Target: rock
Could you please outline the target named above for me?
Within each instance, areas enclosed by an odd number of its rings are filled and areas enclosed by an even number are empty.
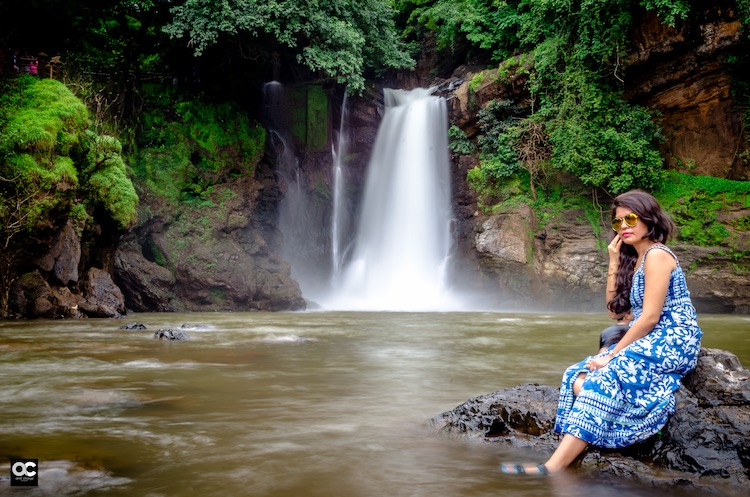
[[[740,157],[747,146],[746,140],[736,131],[742,129],[742,113],[733,96],[735,91],[730,65],[725,62],[741,44],[743,30],[737,9],[723,0],[707,4],[698,18],[671,26],[661,23],[654,12],[644,12],[636,22],[631,37],[636,48],[624,61],[627,99],[659,111],[662,116],[659,120],[664,129],[665,142],[662,148],[663,155],[672,167],[692,168],[691,174],[708,175],[733,179],[746,179],[749,173],[747,166]]]
[[[598,235],[581,209],[566,210],[546,222],[542,232],[531,208],[520,206],[490,215],[477,215],[458,224],[473,224],[471,247],[462,237],[458,239],[462,246],[462,259],[469,260],[475,253],[480,275],[493,278],[488,288],[507,293],[503,302],[508,308],[517,308],[532,301],[537,308],[557,310],[599,311],[604,308],[603,298],[607,274],[606,227],[603,222]],[[730,245],[709,247],[673,243],[672,247],[685,272],[693,303],[699,313],[750,313],[750,281],[743,272],[745,262],[733,258]],[[731,219],[738,219],[749,214],[750,208],[730,207],[720,214]],[[733,232],[730,240],[738,247],[747,247],[750,243],[750,235]]]
[[[86,272],[80,286],[84,297],[89,305],[84,306],[87,309],[97,308],[101,310],[98,314],[107,314],[107,317],[115,317],[126,313],[125,302],[124,297],[119,287],[114,283],[110,274],[101,269],[95,268],[91,268]],[[84,313],[90,314],[82,309]]]
[[[172,290],[176,280],[168,269],[148,260],[144,256],[140,247],[137,242],[135,234],[131,232],[124,236],[115,255],[115,279],[126,297],[126,304],[128,308],[137,312],[167,312],[175,310],[172,303],[174,296]]]
[[[731,491],[746,491],[750,483],[750,371],[744,369],[735,355],[722,350],[703,348],[696,369],[685,377],[683,385],[676,393],[676,411],[660,434],[634,446],[615,451],[590,448],[579,461],[580,467],[600,474],[632,477],[650,484],[675,486],[684,484],[714,492],[716,486],[728,487]],[[431,422],[445,433],[458,434],[493,442],[506,443],[516,447],[531,447],[549,455],[557,445],[559,437],[553,433],[559,391],[556,387],[526,384],[470,399],[463,404],[434,418]]]
[[[181,341],[186,340],[190,337],[186,333],[170,329],[159,329],[156,333],[155,331],[153,338],[161,340],[164,339],[176,341]]]
[[[48,318],[81,317],[78,306],[82,299],[71,292],[67,287],[57,288],[51,287],[38,270],[35,270],[22,276],[12,288],[11,299],[11,309],[12,313],[29,318]]]
[[[123,237],[115,255],[115,280],[126,295],[127,308],[140,312],[167,311],[196,311],[301,310],[306,306],[300,288],[291,276],[291,267],[278,254],[269,241],[273,236],[268,234],[260,212],[273,208],[259,201],[262,196],[261,183],[248,176],[230,179],[214,189],[212,198],[221,208],[201,206],[170,206],[155,202],[150,206],[153,216],[137,226]]]
[[[147,327],[141,323],[135,322],[133,322],[119,327],[120,330],[143,330],[147,329]]]
[[[70,220],[68,220],[63,229],[57,233],[53,241],[50,249],[37,263],[38,267],[47,272],[52,272],[55,277],[62,285],[66,285],[78,282],[79,276],[78,271],[81,258],[81,247],[80,240]]]
[[[107,305],[95,304],[85,301],[78,304],[78,310],[85,315],[92,318],[118,318],[122,316],[116,309]]]

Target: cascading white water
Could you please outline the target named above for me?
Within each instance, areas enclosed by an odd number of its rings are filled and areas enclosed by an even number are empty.
[[[347,96],[345,95],[343,101],[338,135],[336,145],[332,144],[333,170],[333,198],[331,228],[331,251],[332,271],[331,282],[333,286],[337,286],[340,278],[346,245],[344,237],[348,226],[348,218],[345,199],[346,186],[345,181],[344,164],[348,151],[348,117]]]
[[[283,235],[283,242],[281,246],[281,256],[291,264],[292,275],[299,284],[306,297],[320,291],[329,289],[328,269],[325,263],[321,264],[328,241],[326,233],[321,227],[320,217],[313,207],[314,200],[308,187],[308,179],[305,175],[294,149],[294,142],[290,131],[292,122],[290,107],[290,101],[283,85],[277,82],[272,82],[264,84],[264,115],[269,131],[269,140],[276,153],[276,169],[278,173],[283,196],[279,204],[278,228]]]
[[[453,244],[451,234],[451,196],[447,130],[448,126],[446,104],[443,98],[433,96],[430,88],[409,91],[385,89],[386,111],[378,132],[368,168],[364,198],[352,257],[347,262],[331,298],[321,302],[324,308],[347,310],[384,310],[403,311],[454,310],[463,307],[450,291],[448,266]]]

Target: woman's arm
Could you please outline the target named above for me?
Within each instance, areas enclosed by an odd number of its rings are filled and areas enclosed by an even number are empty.
[[[645,283],[643,312],[632,324],[624,336],[607,355],[595,358],[589,363],[589,368],[593,370],[605,366],[613,356],[637,340],[645,336],[653,330],[661,315],[668,290],[672,271],[677,267],[674,257],[664,250],[656,249],[649,253],[644,264],[644,279]]]
[[[676,269],[676,262],[673,256],[665,250],[657,249],[650,251],[644,263],[644,279],[645,283],[643,309],[641,314],[633,323],[623,338],[613,350],[613,355],[626,347],[631,343],[645,336],[652,331],[660,318],[668,290],[672,271]]]
[[[607,278],[605,296],[605,302],[607,306],[609,315],[613,319],[618,319],[621,317],[611,310],[609,308],[609,304],[616,294],[616,284],[617,272],[619,268],[619,254],[622,242],[622,240],[618,233],[613,239],[608,246],[609,258],[609,264],[607,272]]]

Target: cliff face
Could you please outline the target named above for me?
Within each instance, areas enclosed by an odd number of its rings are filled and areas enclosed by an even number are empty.
[[[750,179],[750,163],[742,157],[748,150],[747,138],[744,134],[740,110],[733,98],[732,75],[726,61],[731,54],[739,49],[741,42],[742,26],[730,1],[708,3],[698,15],[698,21],[681,23],[674,27],[661,24],[653,13],[643,13],[631,35],[635,50],[624,63],[625,97],[632,101],[659,111],[665,136],[662,152],[670,167],[694,174],[707,175],[731,179]]]
[[[623,72],[616,76],[625,80],[626,96],[630,101],[658,110],[665,139],[661,151],[670,168],[693,174],[744,180],[750,179],[750,163],[745,159],[749,145],[743,130],[741,114],[733,98],[732,77],[726,61],[730,55],[740,49],[741,26],[730,3],[718,2],[706,7],[695,20],[672,27],[661,24],[653,14],[644,12],[632,34],[635,50],[624,63]],[[530,209],[522,208],[502,214],[486,215],[478,212],[475,194],[466,185],[466,172],[478,162],[474,156],[454,157],[455,210],[459,225],[457,232],[464,259],[474,265],[489,289],[511,288],[508,304],[515,306],[530,302],[545,308],[602,310],[607,261],[606,234],[598,234],[580,212],[566,212],[548,224],[549,229],[540,229]],[[703,312],[750,312],[750,286],[746,277],[747,266],[729,258],[730,246],[702,247],[681,245],[674,248],[686,273],[696,307]],[[483,71],[463,67],[458,69],[450,80],[433,81],[448,102],[450,119],[471,138],[477,131],[476,118],[478,110],[494,99],[525,101],[524,75],[500,85],[493,76],[496,70],[485,70],[486,77],[473,77]],[[719,214],[719,221],[749,215],[750,210],[736,205]],[[738,230],[733,235],[741,251],[750,248],[750,236]],[[484,81],[470,90],[471,80]]]
[[[178,209],[145,199],[141,208],[152,214],[122,238],[114,256],[114,280],[123,291],[127,308],[136,311],[229,311],[302,309],[306,306],[298,286],[291,276],[291,269],[272,246],[274,233],[268,214],[275,211],[267,205],[274,204],[278,195],[278,188],[263,188],[263,183],[257,179],[246,177],[233,179],[215,190],[211,196],[214,206],[190,209]]]
[[[75,239],[63,246],[65,232],[40,263],[40,272],[31,273],[16,290],[17,316],[48,316],[116,315],[127,308],[139,311],[200,310],[300,309],[306,307],[297,281],[292,278],[290,264],[281,257],[284,240],[278,228],[279,207],[288,186],[270,161],[251,178],[235,178],[214,192],[213,203],[220,207],[178,212],[145,196],[141,198],[142,219],[138,226],[100,254],[75,255],[92,243]],[[631,36],[636,49],[623,63],[622,72],[616,75],[625,81],[627,99],[660,111],[665,139],[661,152],[671,167],[692,173],[734,179],[750,179],[749,148],[733,93],[727,58],[739,49],[741,28],[730,2],[713,2],[692,21],[671,27],[660,24],[654,16],[644,11]],[[476,156],[453,156],[453,192],[456,239],[461,257],[456,271],[478,289],[503,295],[503,303],[510,308],[537,307],[573,310],[602,310],[607,258],[604,234],[598,234],[579,212],[568,212],[542,230],[530,209],[521,206],[517,211],[486,216],[478,211],[476,194],[466,183],[467,172],[478,163]],[[682,246],[676,247],[697,307],[704,312],[750,312],[750,281],[723,247]],[[435,58],[412,75],[399,74],[386,87],[437,86],[449,105],[449,120],[460,127],[471,137],[477,133],[477,112],[492,99],[525,101],[525,75],[520,75],[500,84],[492,76],[470,89],[469,81],[482,69],[460,66],[449,80],[429,80]],[[347,172],[351,198],[359,197],[364,186],[365,170],[383,112],[381,87],[369,89],[363,97],[349,97]],[[310,217],[322,221],[319,232],[329,232],[332,181],[329,153],[339,127],[341,96],[330,93],[325,127],[328,137],[313,151],[298,147],[300,169],[307,178],[302,187],[318,200],[310,205]],[[101,285],[112,288],[112,303],[92,307],[94,289],[78,287],[68,274],[84,274],[95,265],[113,276]],[[308,263],[325,273],[330,256],[322,236],[317,236],[315,246],[303,254]],[[749,215],[748,209],[740,207],[721,213],[725,220]],[[358,204],[349,201],[348,219],[357,219]],[[741,246],[750,247],[750,234],[737,232]],[[295,108],[319,109],[299,104]]]

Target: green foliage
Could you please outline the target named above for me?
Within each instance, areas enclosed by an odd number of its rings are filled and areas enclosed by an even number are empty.
[[[94,136],[94,143],[90,156],[94,160],[87,164],[88,180],[84,187],[84,191],[92,203],[102,207],[116,223],[119,229],[126,229],[133,225],[137,219],[137,213],[138,197],[128,174],[122,155],[122,146],[116,138],[105,135]]]
[[[222,2],[203,0],[189,0],[172,8],[174,19],[164,30],[173,37],[188,37],[197,55],[218,42],[221,37],[229,36],[260,52],[292,53],[297,63],[346,85],[353,91],[362,91],[364,87],[364,73],[369,70],[380,72],[388,69],[412,67],[414,63],[407,53],[406,47],[396,34],[391,3],[385,0],[374,0],[366,2],[353,2],[349,0],[329,0],[322,2],[315,0],[281,0],[272,2],[257,0],[226,0]]]
[[[496,110],[480,111],[483,135],[478,138],[485,184],[500,189],[504,181],[526,168],[531,175],[532,187],[536,173],[549,168],[578,178],[582,185],[604,189],[612,195],[634,188],[652,188],[658,185],[663,173],[664,164],[657,148],[661,136],[649,110],[625,102],[622,97],[622,74],[617,74],[629,46],[629,35],[635,12],[642,8],[653,10],[670,25],[690,14],[690,3],[686,0],[590,0],[580,3],[563,1],[531,2],[524,0],[497,2],[493,0],[406,0],[400,4],[411,10],[411,18],[444,40],[440,46],[453,46],[456,38],[463,36],[476,47],[487,51],[492,59],[500,61],[497,79],[508,82],[511,74],[529,72],[528,86],[531,96],[531,106],[510,116],[497,115]],[[538,144],[550,151],[530,168],[523,146],[528,144],[528,129],[519,128],[519,119],[530,118],[544,134],[536,134],[535,139],[545,138],[546,142]],[[477,87],[477,82],[472,80],[470,88]]]
[[[172,202],[190,201],[195,202],[207,202],[214,185],[225,181],[232,175],[252,175],[255,167],[263,155],[267,131],[259,124],[251,121],[245,113],[232,103],[212,103],[196,100],[179,100],[173,103],[156,94],[149,98],[149,111],[142,116],[144,131],[139,137],[139,149],[134,162],[134,171],[137,177],[151,194],[161,196]]]
[[[461,128],[453,124],[448,130],[449,146],[452,152],[461,155],[469,155],[475,152],[476,148],[472,142],[468,138]]]
[[[524,111],[518,106],[509,101],[501,101],[495,100],[488,103],[478,114],[478,123],[482,133],[477,140],[477,145],[480,151],[480,170],[482,177],[481,183],[487,187],[494,185],[501,185],[519,173],[522,169],[515,149],[514,134],[518,116]]]
[[[738,231],[743,231],[743,225],[748,222],[742,218],[725,224],[717,220],[718,210],[734,206],[746,208],[750,207],[750,181],[734,181],[706,176],[693,176],[670,170],[661,186],[654,193],[664,207],[673,217],[678,227],[678,240],[691,244],[704,246],[721,245],[733,246],[734,241],[728,227]]]
[[[479,72],[473,76],[469,83],[469,90],[473,92],[475,92],[478,87],[484,82],[485,77],[485,73],[483,72]]]
[[[666,23],[671,26],[674,26],[676,21],[687,17],[690,12],[690,0],[641,0],[640,4],[646,9],[656,11],[659,17]],[[740,0],[738,4],[742,2],[747,0]]]
[[[204,165],[207,169],[216,171],[221,170],[252,172],[254,166],[260,159],[263,153],[265,141],[265,130],[257,123],[251,123],[246,114],[240,111],[234,104],[226,103],[210,105],[194,101],[178,102],[174,107],[181,118],[183,131],[204,151],[209,163]]]
[[[549,137],[553,148],[551,161],[553,167],[577,176],[584,185],[603,188],[611,193],[616,194],[635,188],[651,189],[659,183],[664,169],[663,160],[657,148],[660,135],[651,113],[644,108],[628,104],[607,87],[597,83],[595,76],[587,72],[566,74],[564,97],[555,107],[557,114],[548,124]]]
[[[72,220],[77,230],[81,231],[93,213],[105,212],[98,220],[102,225],[113,221],[118,229],[126,229],[135,222],[137,198],[133,185],[128,177],[118,141],[111,137],[101,137],[90,131],[87,108],[66,86],[57,80],[21,77],[3,83],[0,93],[0,206],[0,292],[0,316],[6,312],[10,287],[27,264],[44,250],[51,234],[66,220]]]

